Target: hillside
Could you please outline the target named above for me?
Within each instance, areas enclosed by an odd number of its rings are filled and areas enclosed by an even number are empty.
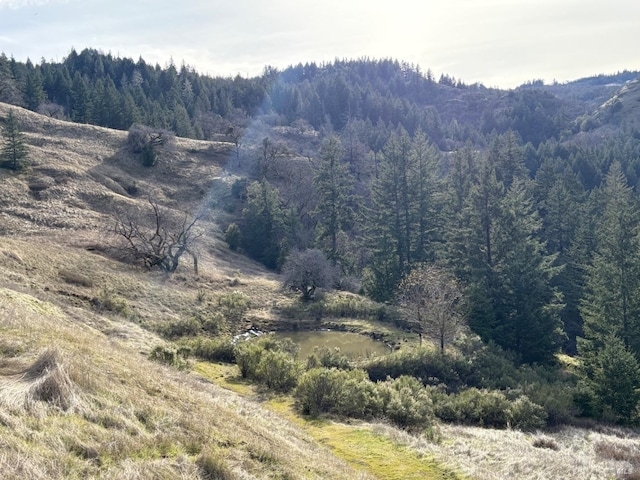
[[[5,478],[407,478],[399,468],[415,468],[415,478],[566,478],[567,467],[579,478],[607,478],[634,470],[640,441],[635,433],[620,428],[598,427],[597,431],[566,426],[545,434],[449,425],[439,426],[440,442],[383,424],[301,420],[287,406],[287,400],[265,396],[246,384],[236,383],[232,392],[220,373],[203,376],[189,369],[180,371],[149,360],[149,354],[157,345],[171,345],[157,333],[192,316],[218,308],[220,298],[238,293],[251,301],[240,329],[280,322],[278,307],[292,302],[292,296],[281,292],[279,276],[225,247],[219,222],[227,222],[220,200],[228,197],[234,176],[224,170],[228,159],[234,157],[234,145],[177,138],[174,150],[165,154],[154,168],[143,167],[126,146],[126,132],[64,122],[0,103],[0,119],[12,109],[21,122],[30,152],[30,167],[18,173],[0,169],[0,367],[0,470]],[[188,259],[170,276],[118,261],[112,247],[119,244],[111,234],[116,207],[147,208],[149,196],[179,216],[184,212],[201,214],[198,275]]]

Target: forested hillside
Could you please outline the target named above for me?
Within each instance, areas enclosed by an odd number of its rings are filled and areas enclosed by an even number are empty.
[[[282,71],[267,67],[261,77],[209,78],[184,65],[160,67],[91,50],[70,53],[61,63],[21,63],[0,55],[0,101],[20,105],[49,116],[125,130],[138,123],[195,139],[230,141],[235,148],[226,169],[239,177],[223,205],[220,222],[229,245],[276,271],[281,269],[293,252],[319,249],[339,273],[338,288],[364,293],[376,301],[394,303],[399,283],[422,264],[436,264],[453,274],[464,290],[467,323],[481,338],[511,352],[517,364],[551,364],[561,350],[583,359],[581,408],[585,414],[627,422],[635,415],[640,377],[640,205],[637,191],[640,179],[640,114],[635,104],[640,93],[639,72],[625,72],[556,86],[532,82],[510,92],[467,84],[445,75],[436,80],[432,73],[394,60],[358,60],[293,66]]]

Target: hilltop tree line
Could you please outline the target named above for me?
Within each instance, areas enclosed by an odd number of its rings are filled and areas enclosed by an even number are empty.
[[[411,134],[421,128],[440,149],[451,150],[470,140],[476,144],[485,144],[485,135],[516,130],[525,143],[532,142],[535,146],[572,128],[572,120],[592,106],[575,99],[561,99],[542,89],[527,88],[507,93],[478,84],[468,85],[445,74],[436,79],[431,71],[423,72],[418,67],[391,59],[377,60],[363,59],[322,64],[310,63],[291,66],[283,71],[267,66],[262,75],[252,78],[203,76],[187,65],[176,66],[172,61],[166,66],[152,65],[141,59],[120,58],[92,49],[85,49],[79,53],[72,49],[63,61],[19,62],[0,53],[0,101],[17,105],[51,116],[125,130],[135,123],[171,130],[179,136],[210,140],[219,134],[238,135],[251,119],[260,116],[272,125],[290,125],[303,122],[317,130],[325,128],[341,131],[353,120],[365,121],[371,130],[402,127]],[[372,151],[379,151],[381,141],[372,139]]]

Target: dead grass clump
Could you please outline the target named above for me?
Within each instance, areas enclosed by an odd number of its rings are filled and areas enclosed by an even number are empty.
[[[0,341],[0,357],[16,357],[24,352],[24,345],[18,341],[2,338]]]
[[[41,403],[66,411],[76,408],[81,405],[81,397],[79,389],[70,378],[60,352],[55,349],[48,349],[40,355],[33,364],[25,368],[19,368],[19,364],[8,364],[0,368],[0,402],[10,407],[31,409]]]
[[[532,445],[537,448],[544,448],[553,450],[558,451],[560,448],[555,439],[551,437],[545,436],[538,436],[533,440]]]
[[[220,453],[212,449],[208,449],[199,456],[196,462],[200,470],[200,472],[203,478],[209,480],[234,480],[238,478],[228,466]]]
[[[61,279],[70,284],[78,285],[90,288],[93,287],[93,280],[90,278],[78,272],[66,269],[64,269],[59,271],[59,275]]]
[[[626,461],[638,466],[640,466],[640,449],[637,444],[625,443],[620,443],[612,441],[599,441],[594,446],[594,451],[598,457],[609,460],[622,461]]]

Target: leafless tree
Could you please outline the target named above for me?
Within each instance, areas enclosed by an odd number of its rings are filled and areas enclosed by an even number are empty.
[[[438,342],[441,352],[444,353],[445,344],[451,342],[462,326],[461,303],[463,299],[461,291],[454,277],[440,267],[433,265],[421,264],[402,280],[398,288],[396,297],[399,307],[409,322],[417,326],[420,336],[420,344],[424,335]]]
[[[115,219],[114,231],[123,241],[122,250],[131,261],[140,263],[149,269],[158,268],[167,273],[173,272],[177,269],[180,259],[184,253],[190,254],[194,261],[194,267],[197,275],[197,256],[195,252],[195,242],[200,235],[196,227],[199,217],[190,218],[186,213],[181,220],[172,219],[168,211],[160,207],[157,202],[149,199],[150,211],[144,213],[128,211],[118,212],[114,215]]]
[[[313,299],[317,288],[321,288],[330,287],[333,283],[335,276],[335,270],[332,265],[323,252],[317,249],[311,249],[303,251],[296,250],[290,253],[286,260],[282,270],[284,277],[283,283],[285,287],[301,292],[305,301]]]

